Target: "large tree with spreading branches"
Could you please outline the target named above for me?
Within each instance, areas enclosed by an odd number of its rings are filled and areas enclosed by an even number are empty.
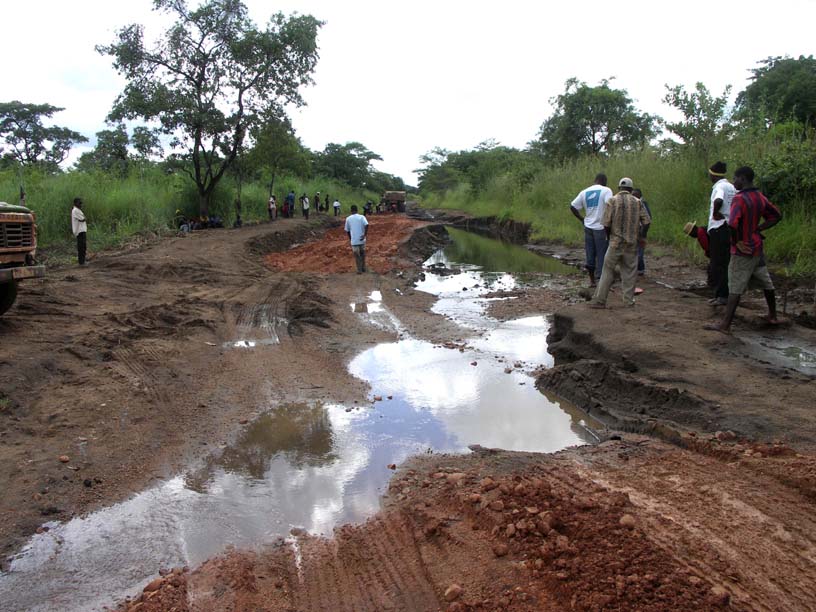
[[[190,9],[184,0],[154,0],[154,9],[171,15],[174,22],[154,44],[145,43],[143,25],[133,24],[120,29],[113,44],[96,47],[98,51],[113,58],[113,65],[128,81],[115,103],[108,119],[115,121],[139,118],[160,124],[162,133],[170,136],[171,158],[197,185],[201,215],[208,214],[211,194],[229,167],[235,162],[248,134],[270,118],[284,116],[284,106],[305,104],[299,90],[312,82],[311,76],[318,60],[317,33],[322,23],[310,15],[273,15],[264,29],[259,29],[249,17],[246,6],[239,0],[205,0],[198,8]]]

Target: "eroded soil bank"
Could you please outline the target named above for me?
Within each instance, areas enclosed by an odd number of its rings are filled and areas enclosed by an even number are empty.
[[[421,455],[398,467],[382,512],[364,525],[344,527],[327,540],[297,531],[289,541],[226,554],[190,570],[162,571],[140,596],[122,604],[122,610],[599,610],[814,609],[816,465],[814,461],[813,379],[808,369],[775,359],[771,340],[748,344],[744,334],[780,334],[800,347],[812,346],[811,331],[797,326],[771,332],[754,328],[751,300],[733,338],[707,335],[699,325],[716,315],[697,292],[674,289],[703,274],[668,257],[652,258],[637,309],[614,308],[600,313],[585,308],[580,275],[539,288],[519,287],[494,293],[490,313],[502,320],[555,312],[550,341],[557,365],[539,371],[538,386],[555,391],[618,429],[657,434],[657,438],[606,431],[604,443],[548,455],[480,449],[469,455]],[[4,520],[0,532],[5,554],[48,519],[62,520],[114,502],[219,451],[271,402],[365,401],[368,389],[345,368],[361,349],[394,339],[394,331],[369,325],[348,307],[378,290],[406,333],[437,344],[462,340],[461,325],[430,310],[435,298],[412,287],[417,264],[442,242],[439,231],[388,215],[404,228],[393,232],[381,220],[388,273],[356,276],[342,259],[342,241],[320,240],[333,219],[291,220],[237,230],[217,230],[169,240],[137,252],[99,258],[86,269],[53,270],[46,282],[28,285],[19,305],[0,324],[4,407],[0,420]],[[281,258],[287,263],[298,250],[315,265],[284,272],[263,266],[263,255],[296,245]],[[242,351],[247,342],[274,344],[274,350]],[[564,260],[580,260],[580,252],[554,248]]]

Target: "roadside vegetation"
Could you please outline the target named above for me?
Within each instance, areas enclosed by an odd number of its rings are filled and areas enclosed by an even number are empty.
[[[664,102],[683,117],[673,124],[637,111],[625,90],[612,88],[607,80],[594,87],[571,78],[563,94],[553,99],[555,111],[525,150],[513,149],[489,140],[472,150],[454,152],[437,149],[423,156],[419,172],[422,201],[428,206],[464,210],[477,215],[492,215],[531,223],[534,237],[576,244],[583,241],[583,233],[567,207],[578,192],[590,184],[597,172],[605,172],[614,191],[619,177],[630,176],[641,189],[654,215],[649,241],[672,245],[696,259],[703,257],[696,245],[681,232],[685,221],[706,225],[711,184],[706,169],[716,160],[726,161],[730,173],[740,165],[751,165],[757,173],[757,184],[784,212],[784,221],[768,233],[766,248],[771,267],[786,276],[816,275],[816,249],[812,248],[816,230],[816,130],[816,60],[812,57],[767,59],[753,73],[753,81],[737,97],[735,106],[728,105],[730,88],[716,96],[700,82],[690,91],[682,86],[667,86]]]
[[[99,53],[108,58],[127,83],[106,118],[109,127],[95,134],[93,150],[83,153],[71,168],[63,168],[71,147],[89,139],[66,127],[50,124],[53,115],[63,109],[47,104],[13,101],[0,103],[0,199],[14,204],[24,200],[37,214],[40,245],[52,261],[72,252],[70,213],[74,197],[82,197],[89,224],[88,238],[91,251],[113,246],[137,234],[175,231],[176,210],[186,218],[219,216],[228,227],[236,220],[235,200],[241,201],[241,216],[244,223],[267,218],[266,203],[273,192],[281,202],[290,189],[313,198],[316,192],[340,199],[347,212],[349,204],[378,199],[384,190],[406,190],[403,179],[376,170],[371,164],[382,158],[359,142],[330,143],[321,151],[311,151],[299,141],[283,108],[302,105],[301,88],[310,85],[318,57],[317,34],[324,23],[309,15],[274,13],[263,28],[252,22],[242,1],[206,0],[193,9],[182,0],[155,0],[155,9],[172,18],[172,26],[151,46],[141,24],[126,25],[116,32],[113,42],[96,46]]]

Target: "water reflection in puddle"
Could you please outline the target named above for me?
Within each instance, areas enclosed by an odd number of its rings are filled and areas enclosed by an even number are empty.
[[[330,404],[278,406],[251,423],[235,442],[195,468],[119,504],[63,524],[52,524],[49,532],[35,536],[12,560],[9,573],[0,575],[0,600],[12,610],[95,610],[139,589],[161,567],[196,564],[222,551],[228,545],[251,548],[287,535],[293,526],[328,535],[337,524],[362,521],[379,509],[380,497],[391,474],[386,466],[425,451],[465,452],[470,444],[524,451],[552,451],[593,440],[576,410],[539,393],[524,370],[553,363],[546,349],[547,321],[542,315],[503,323],[486,316],[487,292],[517,287],[521,280],[510,273],[483,271],[472,265],[460,274],[446,276],[431,274],[417,287],[440,297],[433,310],[461,323],[469,338],[460,348],[444,348],[412,337],[376,346],[358,355],[349,366],[352,373],[370,382],[373,394],[385,399],[365,406]],[[353,302],[350,309],[376,324],[398,331],[401,325],[384,304],[379,291]],[[441,252],[427,263],[460,263]],[[275,343],[269,328],[260,341]],[[260,340],[242,340],[250,348]]]
[[[792,369],[807,375],[816,376],[816,346],[809,346],[805,343],[801,342],[801,338],[790,338],[783,335],[757,334],[742,334],[741,339],[748,344],[748,353],[755,358],[769,362],[774,365]]]

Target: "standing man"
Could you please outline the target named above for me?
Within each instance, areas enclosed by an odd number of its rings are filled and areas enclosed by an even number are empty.
[[[268,212],[270,221],[272,221],[276,218],[277,214],[277,209],[276,198],[274,194],[271,194],[268,201]]]
[[[623,292],[623,301],[626,306],[635,306],[634,293],[637,274],[637,246],[645,246],[644,234],[648,229],[651,219],[642,202],[632,194],[633,181],[625,177],[619,181],[620,191],[606,203],[602,223],[608,238],[608,247],[604,260],[601,278],[590,305],[591,308],[605,308],[609,291],[614,280],[615,267],[619,265]]]
[[[350,209],[351,213],[345,222],[345,231],[349,235],[351,247],[356,261],[357,273],[361,274],[366,271],[365,262],[365,249],[367,230],[369,223],[364,215],[357,214],[358,209],[356,205],[352,205]]]
[[[333,203],[334,215],[335,217],[339,216],[341,208],[341,204],[339,200],[335,199]]]
[[[644,246],[638,246],[638,259],[637,271],[640,276],[645,274]],[[638,187],[632,190],[632,195],[641,200],[650,218],[652,218],[652,214],[649,206],[646,200],[642,196],[642,192]],[[646,226],[641,237],[646,240],[649,226]]]
[[[328,212],[331,202],[332,202],[329,195],[327,193],[324,199],[324,211]]]
[[[285,199],[285,204],[287,208],[289,218],[294,218],[295,202],[295,194],[293,190],[290,190]]]
[[[728,286],[729,292],[726,309],[720,324],[706,325],[705,329],[728,333],[741,296],[750,285],[757,285],[763,289],[768,309],[765,319],[770,324],[778,324],[776,311],[775,292],[764,257],[762,232],[776,225],[781,219],[781,212],[753,185],[754,171],[750,167],[744,166],[737,169],[734,174],[734,187],[738,190],[731,202],[728,226],[730,233],[730,258],[728,270]],[[758,223],[761,217],[764,223]]]
[[[310,204],[308,196],[304,193],[301,199],[302,211],[304,219],[308,220],[309,216]]]
[[[80,266],[86,265],[86,256],[87,240],[86,242],[87,227],[86,218],[82,210],[83,202],[79,197],[73,199],[73,207],[71,215],[73,235],[76,237],[77,246],[78,262]]]
[[[315,193],[314,200],[314,205],[316,213],[320,214],[321,208],[321,202],[320,193],[319,191]]]
[[[584,224],[586,260],[586,267],[590,281],[590,286],[596,286],[596,269],[599,273],[603,268],[604,257],[608,246],[608,240],[602,224],[602,220],[606,204],[613,195],[611,190],[607,186],[607,178],[605,174],[601,173],[596,175],[594,184],[580,192],[571,204],[570,209],[575,217]],[[581,216],[580,210],[585,210],[585,215]]]
[[[728,272],[731,247],[731,240],[728,222],[731,204],[736,191],[734,186],[725,178],[727,166],[724,162],[718,161],[708,169],[710,179],[713,184],[710,200],[710,210],[708,226],[708,233],[710,245],[710,264],[714,289],[714,297],[708,302],[713,305],[725,305],[728,299],[729,293]]]

